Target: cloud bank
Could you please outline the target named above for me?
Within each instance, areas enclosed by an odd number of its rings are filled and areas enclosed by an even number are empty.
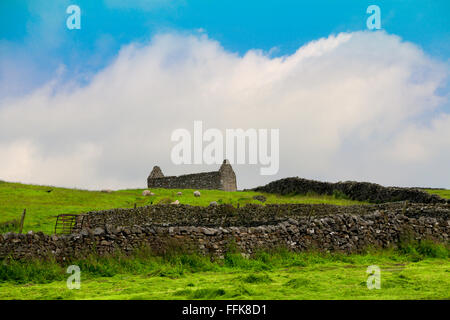
[[[167,175],[218,169],[216,165],[175,166],[170,159],[170,152],[175,143],[170,141],[171,133],[178,128],[193,129],[194,120],[202,120],[206,129],[249,128],[280,129],[280,172],[275,176],[259,176],[259,165],[235,165],[239,188],[253,187],[282,177],[297,176],[331,181],[348,180],[364,180],[388,185],[450,187],[450,115],[448,111],[448,92],[443,89],[450,73],[448,64],[434,60],[413,44],[383,32],[357,32],[340,34],[308,43],[291,55],[275,58],[259,50],[251,50],[242,56],[225,50],[220,44],[204,35],[162,34],[154,37],[150,43],[129,45],[123,48],[112,63],[94,76],[89,84],[61,83],[57,78],[28,94],[0,100],[0,179],[4,180],[94,189],[144,187],[148,173],[157,163]]]

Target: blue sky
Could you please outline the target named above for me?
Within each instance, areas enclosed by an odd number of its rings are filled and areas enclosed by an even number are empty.
[[[182,128],[192,129],[193,121],[203,120],[205,128],[275,128],[280,130],[279,173],[274,176],[259,175],[259,166],[239,165],[235,167],[238,177],[238,188],[248,188],[291,175],[329,181],[362,180],[388,185],[450,187],[450,86],[450,1],[387,1],[343,0],[323,1],[127,0],[38,0],[1,0],[0,5],[0,155],[0,179],[4,180],[87,188],[121,188],[142,186],[153,165],[158,164],[168,175],[218,169],[213,165],[176,165],[170,160],[172,131]],[[378,5],[381,10],[381,31],[369,31],[366,26],[368,5]],[[81,8],[81,30],[68,30],[66,8],[74,4]]]
[[[348,32],[366,29],[367,7],[373,3],[381,8],[382,28],[418,45],[429,54],[445,61],[450,57],[450,20],[446,13],[450,12],[450,2],[446,0],[436,1],[357,1],[353,0],[307,1],[253,1],[195,0],[191,1],[173,0],[133,0],[129,1],[111,0],[98,1],[52,0],[30,1],[22,0],[8,1],[0,2],[0,46],[2,59],[26,66],[29,78],[19,89],[25,90],[51,78],[60,65],[76,73],[88,74],[106,66],[124,44],[147,41],[156,33],[171,31],[192,32],[201,28],[213,39],[217,40],[226,50],[243,54],[251,49],[271,50],[272,56],[290,54],[309,41],[341,32]],[[65,11],[69,4],[79,5],[82,11],[82,30],[68,30],[65,25],[67,15]]]

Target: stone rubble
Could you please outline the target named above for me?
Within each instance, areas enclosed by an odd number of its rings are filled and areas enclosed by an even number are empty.
[[[83,257],[94,250],[100,254],[111,253],[117,251],[129,252],[146,244],[156,252],[162,252],[171,246],[176,245],[190,251],[222,256],[233,243],[243,254],[249,255],[260,249],[268,249],[282,246],[294,251],[317,249],[325,251],[358,252],[370,246],[379,247],[394,246],[403,239],[412,239],[419,240],[428,239],[444,243],[449,243],[450,225],[450,205],[443,205],[394,203],[382,205],[349,206],[345,207],[326,205],[248,205],[238,209],[225,205],[198,207],[183,205],[160,205],[131,209],[118,209],[88,213],[85,217],[90,225],[79,226],[75,233],[68,235],[47,235],[41,232],[30,232],[26,234],[7,233],[0,236],[0,258],[11,257],[17,259],[42,258],[54,257],[58,260]]]

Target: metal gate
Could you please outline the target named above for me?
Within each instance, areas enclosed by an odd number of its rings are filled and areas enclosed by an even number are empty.
[[[57,216],[55,227],[55,234],[71,234],[76,226],[78,220],[77,218],[81,215],[73,214],[61,214]]]

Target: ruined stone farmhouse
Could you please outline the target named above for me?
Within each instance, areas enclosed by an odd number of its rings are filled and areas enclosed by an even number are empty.
[[[161,170],[158,166],[155,166],[147,179],[147,184],[149,188],[187,189],[212,189],[228,191],[237,191],[236,175],[231,165],[228,160],[225,160],[218,171],[206,172],[176,176],[164,176]]]

